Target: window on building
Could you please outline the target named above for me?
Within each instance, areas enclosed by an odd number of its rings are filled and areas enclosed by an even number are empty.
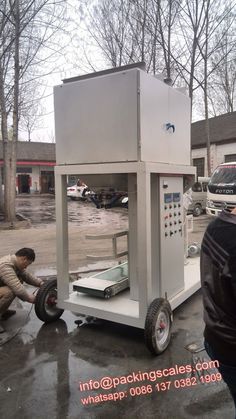
[[[195,192],[202,192],[202,186],[200,182],[195,182],[192,187],[192,191]]]
[[[197,158],[193,159],[193,166],[195,166],[197,170],[197,177],[202,176],[204,176],[205,172],[205,158]]]
[[[228,154],[230,155],[225,155],[224,157],[224,161],[225,163],[230,162],[236,162],[236,154]]]
[[[16,168],[16,173],[32,173],[32,167],[24,167],[21,166]]]
[[[202,183],[202,187],[204,192],[207,192],[207,189],[208,183]]]
[[[49,192],[54,193],[55,191],[54,172],[53,170],[49,171],[44,171],[42,170],[40,174],[41,193],[47,193]]]

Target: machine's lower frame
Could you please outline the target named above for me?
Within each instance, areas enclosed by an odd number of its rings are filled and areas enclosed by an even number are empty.
[[[197,258],[191,259],[188,264],[184,267],[183,224],[182,198],[183,188],[183,179],[185,175],[194,177],[195,169],[189,166],[173,165],[162,163],[140,162],[67,165],[63,165],[55,167],[56,187],[56,216],[57,238],[57,284],[47,298],[47,288],[41,298],[45,303],[41,303],[40,318],[45,322],[51,321],[50,314],[55,310],[55,319],[61,315],[60,310],[66,309],[73,312],[139,328],[144,330],[146,344],[152,353],[159,354],[165,350],[170,340],[172,317],[172,311],[200,288],[199,262]],[[76,291],[70,293],[69,284],[69,251],[68,216],[66,188],[67,175],[78,174],[82,177],[86,175],[125,175],[127,179],[129,199],[129,205],[128,209],[129,223],[128,257],[129,269],[128,274],[130,289],[106,299],[84,294]],[[46,315],[45,319],[42,315],[44,308]],[[57,301],[54,297],[57,292]]]
[[[148,309],[145,321],[144,336],[146,345],[150,352],[156,355],[162,353],[167,347],[171,338],[171,328],[173,317],[171,307],[168,301],[162,298],[158,298],[153,300]],[[36,297],[35,308],[36,314],[40,320],[46,323],[50,323],[60,318],[64,311],[64,310],[57,307],[57,281],[55,278],[47,280],[45,283],[39,290]]]
[[[90,316],[92,312],[94,317],[98,317],[103,306],[103,318],[111,321],[111,313],[109,313],[109,306],[116,304],[117,310],[121,310],[122,304],[129,303],[128,307],[131,311],[124,321],[120,316],[119,318],[123,323],[142,328],[144,329],[144,337],[146,345],[152,354],[159,355],[167,348],[171,338],[171,328],[173,320],[173,315],[172,308],[178,307],[182,301],[186,300],[186,295],[190,296],[199,288],[196,282],[194,286],[190,287],[191,284],[187,284],[189,288],[175,297],[170,302],[164,298],[155,298],[148,307],[145,319],[144,326],[139,320],[137,303],[128,299],[129,295],[129,290],[122,291],[120,294],[114,295],[111,299],[107,300],[105,295],[101,299],[102,293],[100,296],[88,295],[79,292],[77,286],[74,287],[75,291],[71,294],[70,298],[76,300],[79,298],[80,301],[87,300],[94,306],[100,307],[100,311],[96,311],[96,307],[85,309],[85,305],[80,311]],[[64,310],[58,307],[57,294],[57,279],[54,277],[47,281],[40,288],[36,296],[35,311],[39,319],[46,323],[52,322],[60,318]],[[186,278],[192,278],[192,274],[196,279],[199,275],[199,258],[190,259],[185,271]],[[122,265],[118,265],[105,271],[105,277],[109,276],[114,277],[114,271],[118,271],[122,270],[127,273],[127,263]],[[65,308],[75,311],[77,307],[70,302],[58,303]],[[106,318],[104,315],[104,310],[107,305]],[[136,319],[131,318],[132,311]],[[116,316],[113,320],[118,321]],[[99,273],[98,276],[104,275]],[[137,322],[130,323],[135,320]]]

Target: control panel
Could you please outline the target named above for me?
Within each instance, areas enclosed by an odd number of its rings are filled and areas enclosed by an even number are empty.
[[[183,219],[183,180],[182,176],[160,176],[160,197],[159,206],[160,204],[160,260],[161,296],[170,299],[179,292],[184,289],[184,242]]]
[[[181,234],[182,236],[183,228],[183,220],[181,198],[181,192],[175,192],[171,193],[167,192],[169,193],[164,193],[164,219],[163,217],[164,232],[165,238],[171,238],[175,235]]]

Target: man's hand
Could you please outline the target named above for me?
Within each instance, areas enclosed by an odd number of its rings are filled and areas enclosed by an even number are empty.
[[[41,281],[38,286],[39,287],[40,287],[45,284],[46,280],[41,280]]]
[[[35,303],[36,295],[32,294],[29,294],[28,302],[34,304]]]

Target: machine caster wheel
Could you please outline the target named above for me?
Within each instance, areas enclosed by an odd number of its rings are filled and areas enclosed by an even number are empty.
[[[49,323],[54,321],[60,318],[64,311],[63,309],[60,309],[56,307],[57,301],[57,279],[53,279],[45,282],[45,284],[40,287],[37,293],[35,303],[35,312],[38,318],[44,322]]]
[[[162,298],[158,298],[153,300],[148,309],[146,317],[144,333],[145,341],[146,345],[150,351],[152,353],[156,355],[160,354],[167,348],[170,341],[171,335],[171,326],[173,319],[171,307],[169,303],[166,299]]]
[[[193,216],[196,217],[200,216],[202,213],[203,212],[202,207],[200,204],[196,204],[193,210]]]
[[[188,251],[188,255],[189,257],[193,257],[198,255],[200,254],[200,250],[201,250],[199,245],[197,244],[199,243],[194,243],[190,245],[189,244]]]
[[[105,289],[105,299],[110,299],[112,295],[112,289],[113,288],[109,287]]]

